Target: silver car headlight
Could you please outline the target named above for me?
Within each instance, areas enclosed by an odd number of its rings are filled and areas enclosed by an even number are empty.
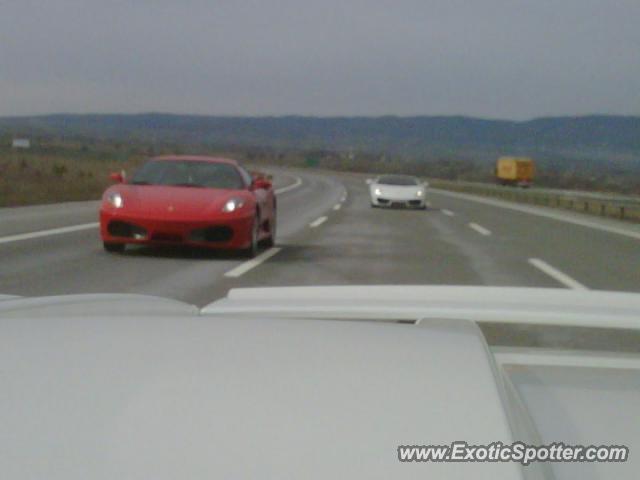
[[[374,189],[374,193],[377,197],[378,196],[382,195],[382,192],[380,188],[376,188]]]
[[[423,196],[424,198],[424,192],[423,190],[420,190],[416,191],[416,197],[422,198]]]
[[[225,204],[222,209],[223,212],[230,213],[235,211],[243,207],[244,205],[244,200],[240,198],[230,198]]]
[[[114,193],[110,193],[107,197],[107,202],[111,205],[116,208],[122,208],[124,204],[123,198],[120,193],[116,192],[112,192]]]

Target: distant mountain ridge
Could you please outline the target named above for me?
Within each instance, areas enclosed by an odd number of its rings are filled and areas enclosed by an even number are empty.
[[[562,152],[569,155],[589,153],[595,156],[620,155],[640,160],[640,116],[595,115],[575,117],[549,117],[525,121],[491,120],[460,116],[372,117],[316,117],[294,116],[266,117],[232,117],[147,113],[143,114],[60,114],[26,117],[0,117],[0,134],[86,137],[125,141],[194,143],[220,146],[265,147],[303,149],[351,150],[391,153],[412,156],[437,153],[454,154],[458,152],[509,152],[527,154]]]

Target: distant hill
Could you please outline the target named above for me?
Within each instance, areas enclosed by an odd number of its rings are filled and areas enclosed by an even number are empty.
[[[322,149],[338,151],[347,150],[401,155],[413,158],[440,156],[450,156],[463,158],[486,157],[504,153],[535,155],[539,157],[588,158],[595,161],[612,161],[640,166],[640,117],[596,115],[592,116],[543,118],[527,121],[488,120],[458,116],[380,117],[345,117],[323,118],[294,116],[272,117],[225,117],[161,114],[151,114],[93,115],[58,114],[45,116],[0,118],[0,134],[65,137],[72,138],[96,138],[108,140],[213,145],[211,146],[266,147],[285,149]]]

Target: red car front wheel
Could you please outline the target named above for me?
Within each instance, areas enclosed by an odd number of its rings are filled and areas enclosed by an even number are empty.
[[[269,222],[269,235],[264,241],[264,246],[270,248],[275,246],[276,232],[276,221],[275,214],[274,212],[273,220]]]
[[[258,237],[259,233],[259,220],[257,215],[252,223],[250,238],[251,238],[249,247],[244,250],[244,255],[249,258],[253,258],[257,255],[259,247]]]

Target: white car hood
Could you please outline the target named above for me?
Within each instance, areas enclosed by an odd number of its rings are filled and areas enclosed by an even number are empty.
[[[381,192],[380,197],[392,200],[408,200],[419,199],[416,194],[419,190],[423,191],[425,190],[424,186],[412,185],[414,186],[399,186],[373,183],[371,186],[372,193],[378,188]]]
[[[316,288],[232,291],[228,297],[201,310],[175,301],[162,302],[154,298],[131,296],[85,296],[0,301],[0,361],[3,384],[0,407],[4,435],[0,436],[3,475],[9,478],[85,479],[90,478],[494,478],[636,478],[637,462],[618,464],[561,464],[521,467],[517,464],[475,463],[404,464],[397,461],[396,447],[402,444],[443,444],[460,439],[470,443],[563,441],[567,443],[626,444],[633,450],[640,448],[638,353],[541,351],[537,349],[500,347],[490,352],[476,323],[484,323],[475,298],[485,297],[487,312],[518,320],[518,302],[524,301],[523,316],[534,324],[535,305],[541,306],[541,323],[552,324],[553,307],[561,324],[584,324],[582,313],[591,307],[566,290],[554,295],[526,289],[489,289],[465,287],[416,287],[382,293],[386,287]],[[640,295],[599,293],[594,305],[613,306],[606,322],[624,331],[638,331]],[[378,321],[344,321],[348,319],[366,320],[376,310]],[[438,316],[458,311],[458,319]]]

